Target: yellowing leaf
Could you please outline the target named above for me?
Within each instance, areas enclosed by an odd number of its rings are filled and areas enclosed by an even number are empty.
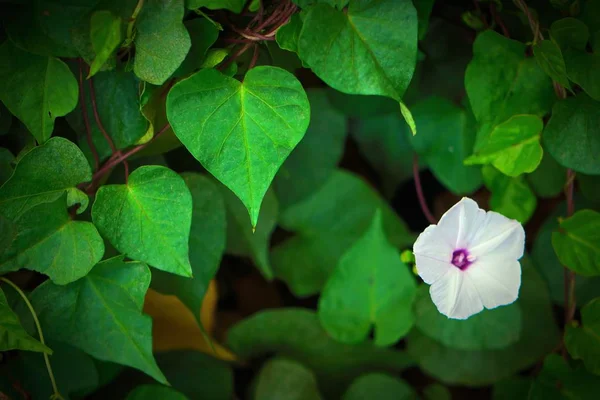
[[[181,349],[196,350],[213,355],[221,359],[230,361],[236,359],[235,355],[213,340],[213,348],[206,340],[191,311],[175,296],[161,294],[149,288],[146,295],[144,307],[144,312],[153,318],[153,350],[158,351],[181,350]],[[214,314],[218,297],[216,283],[211,280],[200,311],[200,318],[206,332],[210,337],[214,329]]]

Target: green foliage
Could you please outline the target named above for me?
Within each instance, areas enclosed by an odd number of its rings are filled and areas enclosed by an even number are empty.
[[[596,399],[599,386],[600,202],[600,0],[436,2],[432,0],[0,0],[0,368],[0,398],[233,399],[352,399],[375,398],[446,400],[466,396],[499,399]],[[442,271],[430,290],[427,268],[454,268],[444,243],[459,248],[453,222],[429,229],[462,196],[472,196],[479,206],[523,223],[526,241],[520,279],[516,263],[503,258],[521,249],[491,248],[505,237],[495,236],[471,252],[471,214],[445,214],[446,223],[455,217],[468,253],[495,274],[464,273],[500,290],[502,282],[517,301],[461,320],[449,319],[439,312],[439,289],[452,282]],[[429,267],[413,248],[417,239],[433,249]],[[446,240],[427,244],[435,228]],[[494,216],[478,235],[504,220]],[[470,393],[457,386],[485,387]]]

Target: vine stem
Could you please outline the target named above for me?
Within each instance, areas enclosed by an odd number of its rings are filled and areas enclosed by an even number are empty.
[[[564,278],[565,326],[569,325],[573,318],[576,310],[575,283],[575,273],[564,266]],[[569,168],[567,171],[566,196],[567,206],[567,218],[571,217],[574,213],[574,187],[575,173]]]
[[[129,46],[133,40],[133,29],[137,18],[144,4],[144,0],[138,0],[138,1],[129,21],[127,28],[126,45]]]
[[[98,170],[100,161],[98,153],[93,141],[92,136],[90,123],[85,99],[85,95],[83,85],[83,61],[80,57],[78,60],[79,64],[79,88],[81,107],[83,119],[86,131],[86,136],[87,142],[94,159],[94,170]]]
[[[418,156],[416,153],[413,158],[413,174],[415,185],[416,191],[421,209],[426,218],[430,224],[437,224],[437,219],[433,215],[429,209],[424,196],[422,188],[419,173]]]
[[[40,341],[43,345],[46,345],[42,330],[41,325],[38,318],[36,313],[31,303],[25,294],[18,286],[8,279],[0,276],[0,281],[4,282],[10,286],[18,293],[25,303],[29,310],[33,318],[35,324],[39,335]],[[59,393],[54,375],[49,359],[48,354],[42,352],[45,362],[46,366],[51,383],[54,393],[52,396],[53,399],[60,400],[65,400],[60,393]]]
[[[539,23],[536,22],[527,5],[524,0],[515,0],[516,5],[523,11],[527,18],[534,37],[534,44],[539,40],[544,40],[544,37],[540,30]]]

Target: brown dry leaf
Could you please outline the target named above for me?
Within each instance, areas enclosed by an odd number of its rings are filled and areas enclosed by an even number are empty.
[[[149,288],[145,298],[144,312],[153,318],[153,351],[185,350],[197,350],[227,361],[237,360],[235,355],[212,339],[215,323],[215,310],[218,298],[216,282],[212,280],[203,301],[200,313],[202,323],[214,346],[214,350],[206,341],[191,311],[175,296],[161,294]]]

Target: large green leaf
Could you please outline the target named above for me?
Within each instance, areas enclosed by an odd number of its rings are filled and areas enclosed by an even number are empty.
[[[568,17],[555,21],[551,26],[550,33],[552,38],[562,49],[566,49],[570,47],[581,50],[585,50],[590,34],[588,27],[584,22],[572,17]]]
[[[222,185],[220,185],[221,192],[225,201],[227,213],[227,244],[226,251],[231,254],[244,257],[250,257],[266,279],[273,279],[273,273],[268,254],[271,235],[275,229],[279,210],[277,198],[272,190],[266,192],[256,228],[253,228],[248,214],[246,209],[239,199],[228,189]]]
[[[195,173],[186,173],[182,176],[192,196],[192,219],[189,240],[189,257],[193,278],[182,277],[160,271],[153,271],[152,287],[163,293],[175,295],[190,309],[195,317],[199,318],[199,311],[210,281],[215,275],[219,267],[222,255],[225,249],[226,239],[226,229],[225,208],[223,197],[215,183],[206,177]]]
[[[0,351],[7,351],[17,349],[52,354],[52,350],[28,334],[26,330],[22,327],[18,317],[12,310],[9,305],[5,295],[0,287]]]
[[[482,170],[483,180],[485,185],[492,193],[490,200],[490,207],[492,210],[500,213],[511,219],[515,219],[522,223],[527,222],[533,214],[537,205],[537,198],[523,177],[510,178],[490,165],[485,165]]]
[[[381,211],[377,210],[368,229],[345,253],[329,278],[319,299],[318,313],[322,326],[333,338],[341,342],[351,344],[365,341],[374,325],[374,343],[379,346],[387,346],[395,343],[410,330],[414,322],[412,307],[416,289],[415,280],[410,270],[400,259],[398,250],[389,243],[383,230]]]
[[[553,91],[551,80],[537,64],[534,58],[527,58],[525,53],[526,47],[523,43],[508,39],[493,30],[488,30],[478,35],[473,47],[473,58],[466,70],[465,79],[465,85],[470,104],[474,114],[480,125],[475,151],[479,150],[478,146],[484,143],[495,126],[518,114],[529,114],[536,115],[541,117],[549,111],[555,98]]]
[[[24,268],[40,272],[49,276],[56,284],[63,285],[74,281],[86,275],[90,270],[102,257],[104,253],[104,244],[95,226],[91,223],[72,220],[67,212],[65,199],[64,195],[53,202],[39,204],[13,220],[16,233],[15,239],[7,249],[0,255],[0,274]]]
[[[534,55],[538,64],[548,76],[561,85],[566,88],[570,88],[569,78],[568,78],[564,59],[560,47],[554,42],[550,40],[544,40],[534,44],[533,49]]]
[[[544,130],[543,137],[545,148],[561,165],[579,172],[596,175],[600,174],[600,104],[581,92],[579,95],[557,102],[553,109],[552,115]]]
[[[149,384],[147,385],[142,385],[137,387],[127,396],[126,400],[186,400],[189,398],[172,388],[165,386],[154,384]]]
[[[304,137],[283,164],[274,179],[274,188],[280,204],[283,209],[307,197],[324,184],[334,171],[342,156],[346,139],[347,125],[346,118],[330,105],[325,90],[321,89],[307,90],[307,94],[311,108],[311,121]]]
[[[53,131],[55,118],[65,115],[74,109],[77,103],[78,93],[77,83],[66,64],[57,58],[34,55],[21,50],[13,46],[9,41],[5,41],[0,47],[0,99],[14,116],[23,122],[39,143],[43,143],[49,139]]]
[[[256,387],[254,392],[253,399],[258,400],[319,400],[322,398],[319,392],[314,374],[300,363],[283,358],[275,358],[265,363],[258,374],[256,380]]]
[[[99,72],[93,78],[95,97],[98,115],[104,128],[113,141],[117,149],[123,149],[133,145],[139,141],[148,130],[149,124],[140,111],[141,107],[139,94],[140,90],[140,82],[132,72],[112,71],[110,72]],[[89,86],[84,83],[83,90],[87,113],[90,124],[92,139],[101,161],[113,154],[109,144],[96,123],[91,98]],[[77,132],[81,148],[85,151],[91,161],[92,160],[87,137],[87,131],[84,121],[80,103],[79,107],[67,116],[67,120],[72,128]]]
[[[418,19],[416,11],[410,0],[352,0],[346,10],[338,10],[327,4],[317,4],[307,10],[298,44],[300,58],[311,67],[314,72],[330,86],[344,93],[370,95],[384,95],[399,101],[409,85],[416,64]]]
[[[543,281],[529,261],[522,262],[522,284],[518,302],[524,316],[523,321],[522,333],[518,341],[503,349],[472,351],[452,349],[428,337],[416,329],[408,337],[408,352],[416,359],[420,366],[426,373],[447,383],[475,386],[483,386],[510,376],[520,370],[534,364],[541,357],[554,349],[559,341],[559,333],[555,323],[548,295]]]
[[[535,115],[515,115],[494,127],[485,141],[481,142],[474,154],[464,161],[468,165],[490,163],[504,174],[513,177],[526,173],[533,172],[541,162],[543,154],[543,150],[540,144],[540,135],[543,129],[543,121]]]
[[[90,167],[84,155],[75,144],[63,138],[56,137],[26,153],[18,163],[12,176],[0,189],[0,206],[4,215],[10,219],[14,219],[31,208],[42,203],[51,202],[62,196],[65,192],[72,193],[76,190],[75,185],[91,180],[92,175]],[[84,198],[79,211],[83,211],[87,206],[87,198]]]
[[[289,309],[267,310],[256,314],[234,326],[228,333],[227,343],[234,353],[243,358],[254,358],[273,353],[296,360],[315,372],[325,395],[337,392],[337,396],[324,396],[328,398],[339,398],[340,392],[351,380],[366,372],[374,369],[382,371],[399,372],[412,364],[406,354],[396,350],[377,347],[370,343],[354,345],[343,344],[334,340],[323,330],[315,313],[309,310],[296,308]]]
[[[276,275],[287,283],[294,294],[299,297],[308,296],[319,292],[322,288],[342,256],[358,238],[362,236],[369,226],[377,209],[381,209],[386,235],[391,244],[398,248],[409,246],[414,242],[414,237],[408,231],[404,223],[386,203],[361,179],[349,173],[338,170],[331,177],[314,195],[290,207],[282,212],[280,222],[285,229],[297,232],[297,236],[287,240],[273,249],[271,256]]]
[[[174,73],[184,60],[191,46],[190,37],[182,21],[184,14],[184,0],[173,0],[169,1],[157,0],[146,0],[136,23],[137,31],[134,42],[136,51],[133,68],[135,73],[140,79],[160,86]]]
[[[123,256],[118,256],[97,264],[87,276],[65,286],[60,286],[48,281],[41,285],[32,292],[31,299],[41,321],[44,333],[50,338],[68,343],[101,360],[110,361],[140,369],[163,384],[167,381],[156,364],[152,354],[151,319],[142,313],[143,301],[151,279],[149,268],[145,264],[137,262],[123,262]]]
[[[600,213],[593,210],[581,210],[569,218],[560,221],[560,225],[558,230],[552,233],[552,244],[559,259],[563,265],[577,273],[586,276],[600,275]]]
[[[573,358],[583,360],[588,370],[596,375],[600,375],[600,298],[596,298],[584,306],[581,311],[581,320],[582,326],[567,326],[565,336],[565,345]]]
[[[115,51],[121,43],[121,27],[122,21],[120,17],[114,15],[109,11],[99,11],[92,14],[90,25],[90,35],[91,43],[95,53],[95,57],[90,67],[88,78],[96,74],[103,66]]]
[[[189,248],[189,239],[193,205],[190,191],[181,177],[170,169],[160,166],[142,166],[134,171],[129,177],[127,185],[105,185],[98,190],[92,210],[92,218],[102,235],[106,237],[116,249],[133,259],[145,262],[158,269],[183,276],[192,277],[192,271],[188,256]]]
[[[416,393],[405,381],[386,374],[378,373],[370,373],[359,377],[349,386],[343,397],[343,400],[362,400],[371,398],[381,400],[411,400],[416,398]]]
[[[423,284],[419,289],[415,306],[415,323],[420,332],[448,347],[463,350],[474,350],[501,349],[515,343],[521,335],[521,309],[517,303],[508,306],[484,311],[465,320],[449,319],[440,313],[431,300],[429,293],[429,286]]]
[[[202,70],[177,84],[169,91],[167,102],[167,116],[177,136],[203,166],[237,195],[248,209],[252,225],[256,226],[262,200],[278,169],[305,134],[310,118],[310,107],[304,90],[295,77],[286,71],[273,67],[255,67],[247,73],[242,83],[213,69]]]
[[[474,192],[482,183],[480,168],[463,165],[463,161],[472,151],[476,134],[474,121],[470,113],[454,105],[448,100],[437,97],[431,97],[414,106],[412,111],[420,134],[411,137],[412,143],[416,151],[420,155],[436,177],[443,185],[455,194],[465,194]]]
[[[580,86],[589,96],[595,100],[600,101],[600,72],[598,68],[600,65],[600,48],[593,53],[588,53],[582,50],[570,48],[565,53],[566,68],[568,76],[572,81]]]
[[[299,14],[294,14],[287,23],[277,30],[276,37],[276,41],[280,48],[293,52],[298,53],[298,43],[299,37],[303,24],[302,19]]]

